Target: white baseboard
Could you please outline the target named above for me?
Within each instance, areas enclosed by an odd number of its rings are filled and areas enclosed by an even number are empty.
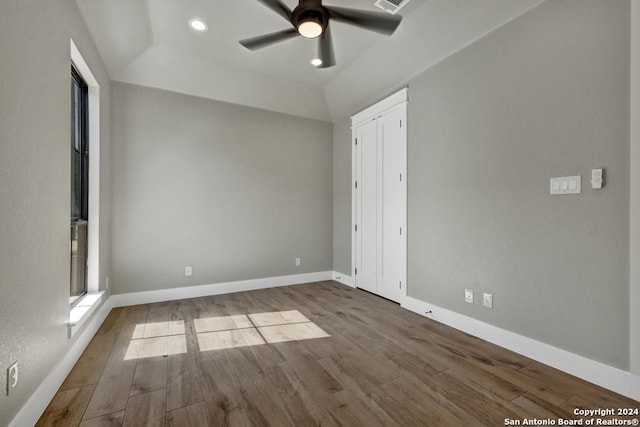
[[[93,337],[108,315],[112,308],[109,297],[96,310],[95,314],[86,321],[83,328],[77,333],[77,337],[65,355],[51,371],[29,399],[24,405],[9,425],[9,427],[30,427],[34,426],[49,404],[73,367]]]
[[[355,288],[355,284],[352,276],[348,275],[334,271],[332,273],[332,280],[336,281],[345,285]]]
[[[87,320],[83,328],[77,331],[77,338],[64,356],[44,380],[10,423],[8,427],[31,427],[35,425],[89,343],[110,312],[112,308],[212,295],[253,290],[282,286],[328,280],[333,279],[333,271],[321,272],[284,276],[222,283],[124,294],[111,295],[96,310],[95,315]]]
[[[221,283],[156,290],[112,295],[110,299],[114,307],[119,307],[191,298],[262,289],[297,284],[307,283],[332,279],[332,271],[321,272],[264,278]]]
[[[486,323],[408,296],[402,302],[402,307],[414,312],[520,354],[588,381],[636,400],[640,400],[640,377],[630,373],[567,351]],[[428,310],[432,312],[427,315]]]

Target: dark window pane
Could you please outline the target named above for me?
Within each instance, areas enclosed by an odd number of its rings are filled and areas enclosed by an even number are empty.
[[[82,217],[82,155],[77,151],[71,149],[71,168],[72,172],[71,181],[71,219],[78,219]]]
[[[71,277],[70,290],[70,299],[71,305],[87,292],[86,267],[87,263],[88,189],[88,115],[87,111],[88,103],[88,87],[78,72],[72,66],[71,93],[71,111],[70,178],[71,187],[70,208],[71,219],[70,260]]]
[[[87,128],[87,87],[79,74],[75,70],[72,71],[71,88],[71,219],[87,219],[88,209],[88,199],[87,195],[88,183]]]
[[[84,117],[83,110],[83,96],[81,88],[76,84],[74,87],[74,91],[73,118],[74,125],[72,142],[73,144],[73,148],[79,152],[82,148],[82,138],[84,137],[82,128],[83,124]]]

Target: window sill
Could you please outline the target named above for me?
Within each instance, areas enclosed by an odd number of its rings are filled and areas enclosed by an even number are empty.
[[[68,337],[71,338],[81,329],[84,324],[91,316],[91,315],[100,304],[104,295],[104,291],[85,294],[74,307],[70,310],[68,326]]]

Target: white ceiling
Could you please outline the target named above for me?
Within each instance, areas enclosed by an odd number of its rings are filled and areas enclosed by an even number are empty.
[[[316,56],[317,42],[300,37],[285,41],[257,51],[250,51],[238,44],[239,40],[287,28],[291,25],[281,17],[254,0],[76,0],[112,79],[322,120],[335,121],[353,113],[403,84],[410,78],[454,52],[539,4],[545,0],[412,0],[400,11],[404,19],[394,36],[389,37],[337,22],[331,25],[338,65],[327,69],[315,69],[308,61]],[[375,11],[374,0],[326,0],[326,4]],[[206,21],[210,29],[205,33],[197,33],[188,28],[187,21],[196,16]],[[294,0],[283,0],[293,9],[298,3]]]

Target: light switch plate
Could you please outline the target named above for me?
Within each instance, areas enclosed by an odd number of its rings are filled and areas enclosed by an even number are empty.
[[[569,176],[567,177],[556,177],[550,179],[550,194],[553,195],[581,194],[581,176]]]
[[[604,185],[604,175],[602,167],[597,169],[592,169],[591,174],[591,183],[592,189],[602,189]]]

